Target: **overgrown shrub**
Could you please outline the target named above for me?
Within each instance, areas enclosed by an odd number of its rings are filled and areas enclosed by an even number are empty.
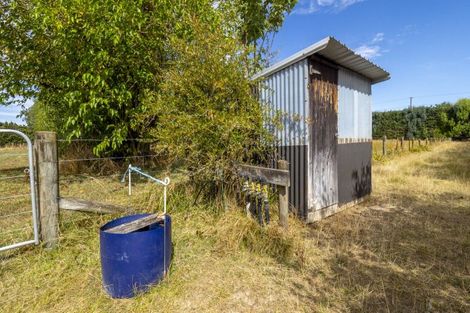
[[[155,121],[155,127],[150,128],[149,135],[157,140],[158,144],[154,147],[156,151],[171,157],[173,163],[183,161],[189,170],[189,174],[193,182],[211,191],[230,181],[234,176],[234,165],[242,161],[265,155],[270,146],[271,136],[263,126],[263,108],[253,94],[253,83],[248,79],[246,69],[242,64],[249,62],[248,51],[241,50],[239,41],[213,29],[206,29],[204,24],[194,19],[192,28],[196,30],[190,43],[177,37],[172,38],[172,49],[177,55],[164,73],[159,93],[152,94],[145,106],[149,108],[141,118],[149,124]]]

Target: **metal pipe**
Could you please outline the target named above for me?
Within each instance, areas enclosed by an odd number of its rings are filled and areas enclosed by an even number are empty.
[[[38,220],[37,207],[36,188],[36,184],[34,175],[33,154],[33,150],[32,143],[28,136],[21,132],[16,130],[6,129],[0,129],[0,133],[12,133],[17,135],[21,137],[26,141],[28,148],[28,161],[29,165],[30,187],[31,198],[32,210],[32,216],[34,237],[34,241],[28,241],[22,245],[34,243],[35,245],[39,244],[39,237]],[[15,248],[19,244],[8,246]]]
[[[261,190],[261,184],[257,184],[256,202],[257,206],[256,204],[257,211],[258,221],[260,225],[263,225],[263,211],[262,213],[263,196]]]
[[[269,200],[268,193],[268,186],[266,185],[264,185],[263,190],[263,198],[265,223],[268,225],[270,222]]]
[[[167,273],[166,258],[166,229],[167,199],[167,187],[170,182],[170,178],[165,176],[164,180],[160,180],[151,176],[140,169],[129,164],[128,168],[122,177],[121,182],[125,182],[126,175],[129,175],[129,195],[131,195],[131,176],[133,171],[151,180],[156,183],[164,186],[163,195],[163,208],[164,214],[163,218],[164,232],[163,254],[164,274],[165,276]]]
[[[128,195],[131,196],[132,194],[132,175],[131,166],[132,168],[131,164],[129,164],[128,171],[129,171],[128,176],[129,174],[128,179]]]
[[[32,244],[38,244],[35,239],[34,240],[26,241],[20,243],[14,244],[8,246],[2,247],[0,247],[0,252],[6,251],[12,249],[24,246]]]
[[[250,188],[249,182],[247,179],[243,184],[242,189],[242,193],[244,193],[245,209],[248,218],[250,215],[250,192],[249,194]]]
[[[255,217],[256,215],[256,185],[253,181],[251,184],[250,193],[250,210],[252,217]]]

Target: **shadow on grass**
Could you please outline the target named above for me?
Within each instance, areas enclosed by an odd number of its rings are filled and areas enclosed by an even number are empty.
[[[328,249],[325,266],[310,272],[310,282],[308,287],[317,292],[308,292],[304,286],[297,286],[292,290],[302,301],[311,303],[313,307],[325,308],[329,311],[366,312],[470,312],[470,192],[446,190],[428,197],[418,194],[422,187],[410,186],[409,192],[403,194],[403,189],[389,189],[384,200],[375,197],[363,206],[332,217],[311,228],[311,238],[318,238],[319,249]],[[468,173],[470,161],[470,144],[461,144],[441,153],[430,155],[425,161],[424,169],[426,177],[450,180],[463,179],[468,183]],[[423,182],[417,177],[417,185]]]

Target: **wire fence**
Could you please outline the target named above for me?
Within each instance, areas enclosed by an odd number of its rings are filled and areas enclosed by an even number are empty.
[[[63,160],[59,160],[59,163],[78,162],[89,161],[110,160],[116,161],[118,160],[137,159],[148,158],[155,157],[159,156],[156,154],[151,154],[153,155],[148,155],[130,156],[110,157],[105,157],[87,158],[69,159]]]
[[[145,184],[149,180],[138,177],[134,178],[132,183],[140,186],[129,197],[127,184],[120,181],[129,164],[140,166],[146,171],[153,173],[161,171],[160,163],[158,159],[160,155],[155,153],[148,153],[148,148],[141,154],[136,153],[111,156],[92,156],[90,152],[93,145],[104,140],[93,138],[79,138],[74,140],[60,139],[56,141],[66,143],[72,148],[74,144],[87,145],[85,149],[76,150],[72,149],[68,151],[64,149],[58,159],[59,173],[59,185],[61,197],[70,197],[122,206],[126,208],[124,214],[133,213],[139,211],[155,210],[155,203],[160,200],[160,189],[152,184]],[[94,218],[91,214],[67,214],[67,226]],[[154,143],[154,139],[126,139],[122,142]]]
[[[28,153],[24,152],[27,148],[23,145],[13,145],[15,146],[0,147],[0,243],[0,247],[12,244],[16,242],[26,240],[31,238],[33,234],[31,200],[28,166]]]

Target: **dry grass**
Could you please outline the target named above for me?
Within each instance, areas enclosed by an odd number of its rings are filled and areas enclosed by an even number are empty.
[[[403,140],[403,147],[399,139],[387,139],[385,144],[386,152],[385,156],[383,153],[383,140],[373,140],[372,147],[373,145],[373,159],[376,161],[385,161],[389,160],[398,156],[404,156],[411,153],[415,153],[425,151],[429,151],[433,145],[439,144],[441,142],[436,142],[429,140],[428,141],[424,140]]]
[[[98,227],[113,217],[66,212],[61,216],[61,247],[51,252],[38,247],[31,247],[0,255],[0,312],[11,312],[256,312],[470,312],[470,143],[449,143],[438,144],[430,151],[400,156],[374,166],[373,173],[374,194],[368,202],[311,226],[306,226],[292,220],[289,232],[285,233],[275,225],[262,229],[235,209],[222,215],[210,202],[193,205],[191,193],[182,182],[170,192],[170,208],[174,222],[174,237],[175,253],[169,277],[149,292],[131,300],[114,300],[107,297],[101,288],[99,257]],[[142,182],[130,201],[117,177],[84,177],[71,177],[61,182],[61,194],[131,205],[142,211],[154,211],[160,199],[157,187]],[[0,181],[1,188],[7,187]]]

